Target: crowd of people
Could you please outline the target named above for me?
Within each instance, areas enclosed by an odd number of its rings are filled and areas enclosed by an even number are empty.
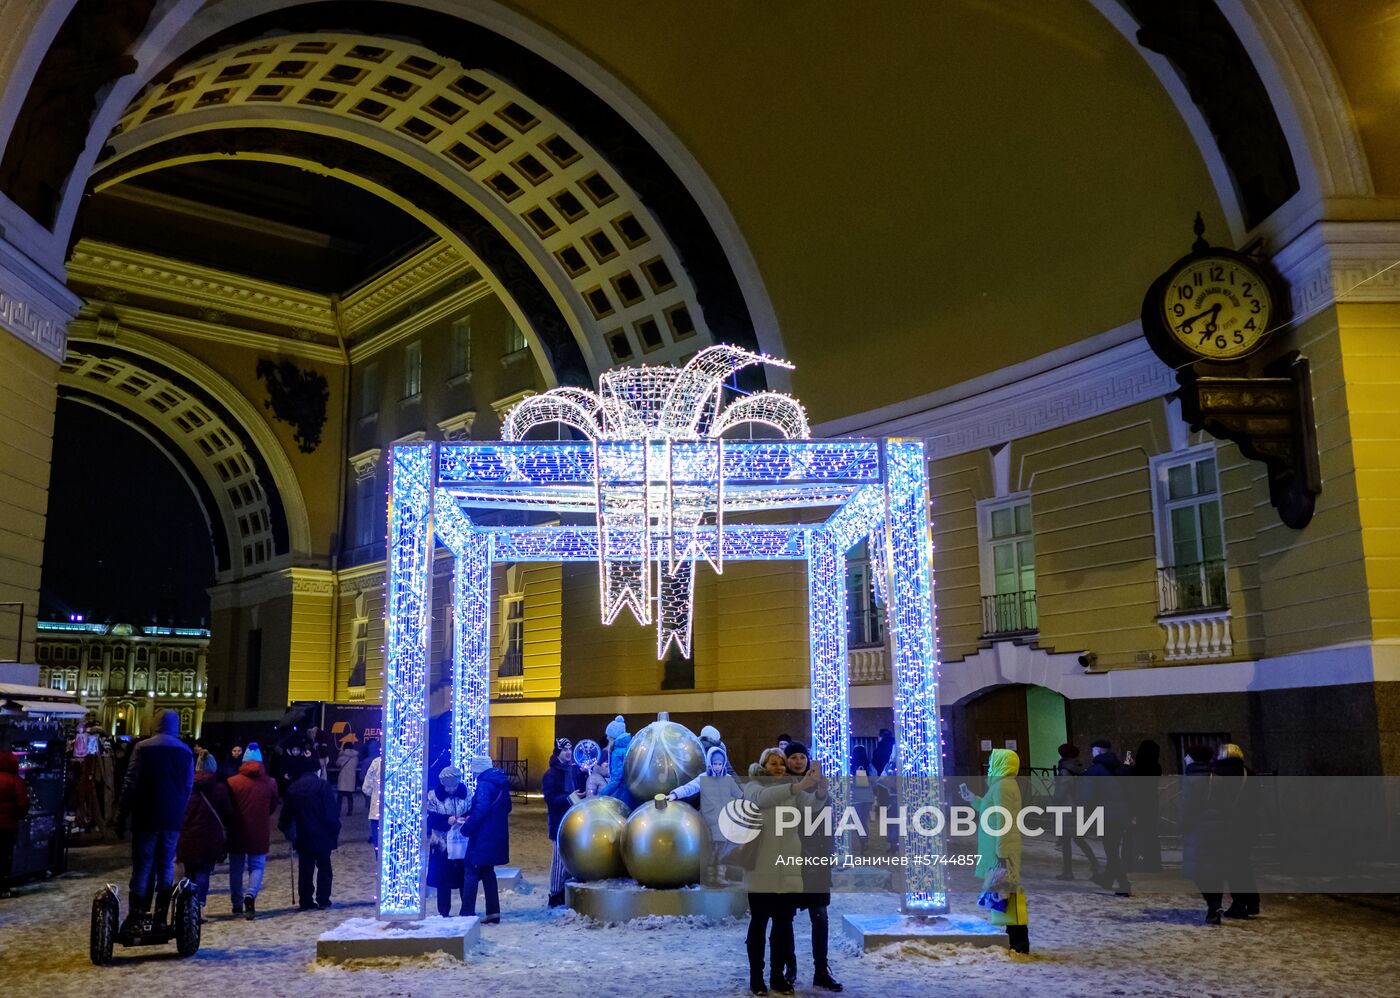
[[[118,757],[117,747],[86,727],[77,734],[79,796],[131,839],[132,873],[128,920],[165,911],[177,861],[196,888],[202,912],[216,866],[228,862],[231,912],[253,920],[264,878],[274,819],[296,854],[298,910],[327,909],[332,903],[332,855],[340,845],[341,816],[353,814],[356,795],[368,798],[369,840],[377,850],[382,759],[373,738],[362,748],[352,734],[335,747],[315,728],[280,745],[271,765],[257,742],[232,744],[222,759],[208,745],[180,740],[178,713],[166,710],[156,714],[156,732],[121,754],[121,784],[112,804],[102,803],[100,788],[115,779],[98,760]],[[832,825],[815,819],[832,804],[830,781],[802,743],[783,733],[738,777],[719,731],[709,724],[699,734],[706,768],[668,796],[694,804],[711,832],[712,848],[702,881],[713,886],[743,885],[751,910],[746,942],[751,992],[791,994],[799,975],[793,922],[805,910],[811,925],[812,984],[840,992],[827,958],[833,865],[800,859],[833,855]],[[1159,783],[1163,772],[1159,745],[1148,739],[1121,760],[1108,740],[1097,739],[1085,765],[1075,744],[1061,745],[1052,802],[1103,811],[1102,858],[1072,822],[1060,838],[1061,880],[1073,880],[1075,850],[1088,862],[1090,880],[1125,897],[1131,894],[1130,872],[1161,870]],[[1206,900],[1206,924],[1258,915],[1261,904],[1250,862],[1258,793],[1238,745],[1185,747],[1180,816],[1183,868]],[[436,890],[438,915],[451,917],[453,893],[461,895],[457,915],[476,916],[478,892],[485,893],[484,925],[501,921],[495,868],[509,861],[510,784],[505,773],[482,755],[470,760],[471,787],[454,766],[444,767],[425,797],[428,886]],[[588,770],[577,764],[571,739],[558,738],[542,781],[547,833],[554,848],[547,905],[562,906],[569,875],[560,853],[559,828],[569,807],[588,796],[612,796],[634,808],[623,772],[632,737],[621,714],[606,725],[605,744]],[[995,836],[979,821],[977,874],[988,920],[1005,928],[1012,951],[1029,953],[1029,918],[1017,826]],[[872,750],[857,744],[850,760],[851,800],[858,810],[894,806],[898,790],[898,756],[892,732],[883,728]],[[993,749],[980,795],[963,783],[958,792],[976,810],[1021,811],[1021,762],[1015,750]],[[29,801],[14,755],[0,752],[0,895],[4,894],[16,827]],[[733,801],[744,801],[762,818],[756,839],[740,849],[721,832],[721,813]],[[780,834],[776,815],[782,806],[797,807],[803,816],[797,833]],[[882,850],[894,843],[871,835],[864,848]]]

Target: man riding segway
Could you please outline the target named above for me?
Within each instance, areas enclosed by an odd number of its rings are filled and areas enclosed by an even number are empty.
[[[173,710],[156,712],[156,734],[139,742],[133,750],[122,790],[119,812],[131,820],[132,871],[128,912],[119,929],[113,934],[118,908],[115,888],[108,884],[94,900],[91,952],[94,964],[110,961],[113,941],[127,946],[165,943],[175,937],[182,957],[196,951],[199,944],[199,918],[196,894],[187,880],[174,885],[176,848],[194,778],[193,752],[179,739],[179,714]],[[156,901],[153,924],[150,907]]]

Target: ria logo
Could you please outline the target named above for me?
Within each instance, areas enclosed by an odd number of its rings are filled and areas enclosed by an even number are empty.
[[[718,817],[719,829],[726,839],[735,844],[741,845],[749,843],[759,836],[762,826],[762,812],[756,804],[746,799],[733,799],[725,804]]]

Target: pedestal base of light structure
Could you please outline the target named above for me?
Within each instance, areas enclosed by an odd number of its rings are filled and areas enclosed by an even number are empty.
[[[522,873],[520,868],[512,866],[497,866],[495,870],[499,891],[511,890],[517,893],[529,893],[529,886]]]
[[[410,958],[443,953],[465,962],[468,953],[480,940],[480,926],[478,917],[448,917],[432,916],[416,921],[383,921],[372,918],[354,918],[319,936],[317,943],[317,958],[336,962],[382,958]]]
[[[697,916],[716,922],[729,918],[742,918],[748,914],[747,893],[741,889],[699,886],[674,889],[650,889],[630,881],[611,880],[587,883],[571,883],[566,885],[566,904],[572,909],[597,921],[611,923],[618,923],[651,916]]]
[[[843,931],[863,953],[894,943],[913,942],[924,944],[962,944],[978,946],[1005,946],[1007,939],[1004,928],[991,925],[979,915],[952,914],[929,916],[912,916],[900,914],[883,915],[843,915]]]

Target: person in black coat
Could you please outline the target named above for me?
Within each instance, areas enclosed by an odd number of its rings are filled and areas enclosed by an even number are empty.
[[[1106,739],[1098,739],[1091,743],[1092,761],[1079,784],[1081,806],[1087,814],[1098,808],[1103,808],[1105,861],[1102,872],[1090,879],[1106,889],[1115,889],[1119,896],[1130,896],[1131,889],[1123,857],[1123,848],[1129,816],[1127,793],[1126,769]]]
[[[1130,769],[1129,794],[1130,826],[1124,848],[1124,861],[1131,869],[1160,872],[1161,866],[1159,784],[1163,771],[1160,761],[1160,747],[1156,741],[1150,739],[1141,741]]]
[[[894,751],[896,742],[892,732],[888,729],[882,728],[880,730],[872,761],[877,774],[883,774]]]
[[[468,840],[465,862],[464,894],[469,908],[467,914],[474,916],[478,882],[483,885],[486,901],[486,912],[482,924],[494,924],[500,922],[500,908],[495,866],[509,863],[509,839],[508,816],[512,808],[508,777],[484,755],[472,758],[471,769],[475,777],[475,788],[471,805],[464,822],[463,833]]]
[[[337,847],[341,824],[338,794],[334,786],[321,778],[319,763],[313,759],[305,759],[293,765],[297,773],[287,789],[279,826],[298,855],[298,879],[299,911],[327,908],[331,905],[332,873],[331,854]],[[313,898],[313,871],[315,880]]]
[[[549,907],[558,907],[564,903],[564,885],[567,875],[559,848],[558,829],[563,817],[575,801],[574,794],[581,798],[586,792],[587,774],[573,762],[572,742],[565,737],[556,740],[556,753],[551,757],[549,769],[540,782],[547,807],[547,829],[549,841],[554,842],[548,903]]]
[[[156,734],[139,742],[132,752],[121,794],[119,824],[125,826],[129,817],[132,834],[132,873],[127,921],[131,926],[145,919],[154,896],[158,896],[157,912],[165,912],[173,881],[177,844],[194,779],[193,751],[178,737],[179,713],[166,709],[156,714]]]
[[[1207,906],[1206,923],[1218,925],[1223,917],[1248,918],[1259,913],[1260,908],[1251,855],[1257,816],[1256,790],[1238,745],[1221,745],[1217,759],[1209,763],[1197,760],[1210,758],[1209,746],[1188,748],[1182,798],[1183,870],[1195,882]],[[1231,906],[1222,912],[1221,905],[1227,887],[1231,894]]]
[[[797,910],[807,909],[811,925],[811,944],[814,967],[813,986],[836,992],[843,991],[843,985],[834,979],[829,969],[829,910],[832,886],[831,866],[825,862],[804,862],[802,868],[803,892],[791,898]],[[802,854],[805,861],[829,859],[836,852],[831,826],[810,822],[812,815],[830,807],[830,787],[824,774],[818,777],[811,804],[805,809],[801,830]],[[802,743],[792,742],[786,746],[785,757],[787,772],[792,782],[797,783],[806,777],[811,767],[807,749]],[[781,974],[791,988],[797,979],[796,948],[788,947]]]

